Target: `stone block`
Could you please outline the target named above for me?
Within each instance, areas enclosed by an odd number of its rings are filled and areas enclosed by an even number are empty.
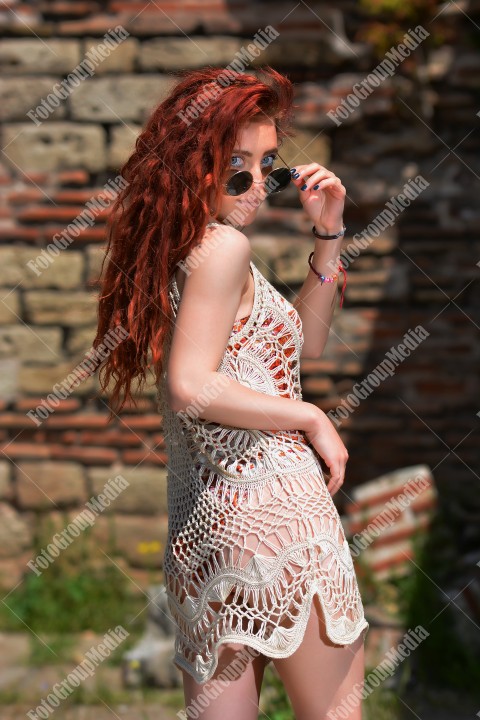
[[[75,368],[71,362],[63,362],[53,366],[24,366],[19,368],[18,375],[18,392],[36,395],[40,394],[44,396],[54,393],[54,388],[58,383],[62,392],[62,396],[66,394],[70,397],[80,395],[88,395],[92,393],[95,388],[95,377],[90,375],[83,378],[79,384],[75,384],[76,380],[78,376],[74,373]],[[55,412],[55,407],[52,403],[53,412]],[[78,372],[82,372],[83,368],[79,368]],[[63,391],[63,387],[65,387],[65,394]]]
[[[148,518],[142,515],[133,516],[116,514],[107,516],[98,517],[92,529],[92,534],[103,547],[107,549],[112,538],[114,543],[115,551],[123,555],[133,567],[153,567],[158,568],[162,564],[168,529],[168,518],[156,516]]]
[[[77,328],[71,328],[66,345],[67,352],[75,356],[84,355],[92,348],[92,344],[96,334],[97,329],[97,325],[89,325],[89,326]]]
[[[62,333],[60,328],[35,328],[22,324],[14,326],[0,326],[0,358],[12,357],[18,359],[22,362],[34,362],[56,364],[61,355]]]
[[[52,92],[55,85],[59,80],[55,77],[2,77],[0,81],[0,118],[2,122],[19,120],[23,121],[27,120],[33,128],[38,127],[27,113],[37,107]],[[66,116],[65,100],[60,99],[58,106],[52,105],[52,110],[48,117],[57,120]],[[33,116],[40,122],[44,121],[41,116],[34,113]],[[46,105],[47,112],[50,105]]]
[[[105,248],[91,245],[86,247],[86,264],[87,268],[86,279],[86,283],[90,286],[98,282],[100,276],[103,260],[105,256]]]
[[[118,125],[112,127],[111,136],[111,141],[108,150],[108,158],[107,163],[109,168],[117,169],[121,168],[124,163],[130,156],[134,150],[136,140],[141,131],[141,126],[130,123],[127,125]]]
[[[44,172],[83,168],[94,173],[105,169],[105,131],[98,124],[65,122],[48,122],[39,127],[35,126],[31,123],[4,124],[2,134],[3,147],[8,148],[6,157],[13,170],[27,173],[33,171]]]
[[[4,559],[0,558],[0,588],[7,590],[13,590],[18,584],[22,582],[28,569],[27,564],[32,558],[32,550],[26,550],[15,556],[11,556]],[[0,646],[0,676],[3,682],[6,674],[1,666],[1,658],[4,657],[3,652],[3,647]],[[12,640],[17,644],[20,641],[16,634],[8,632],[9,637],[13,636]],[[29,644],[31,639],[23,633],[21,634]],[[10,668],[10,656],[7,661]],[[18,674],[19,668],[14,668]],[[4,644],[0,642],[0,645]],[[29,653],[31,652],[31,647]]]
[[[27,322],[42,325],[55,325],[79,327],[91,324],[95,317],[97,300],[93,293],[82,291],[69,292],[45,290],[30,290],[25,293],[25,313]]]
[[[66,75],[80,62],[81,57],[79,40],[73,39],[36,38],[3,38],[0,43],[0,71],[3,76],[13,75],[47,73]]]
[[[151,112],[167,95],[174,82],[172,78],[159,75],[133,75],[127,76],[95,78],[77,87],[70,97],[71,112],[74,119],[81,121],[113,123],[126,122],[138,122],[143,123]]]
[[[47,461],[43,462],[19,461],[16,470],[16,486],[19,506],[24,509],[43,510],[58,510],[60,506],[78,505],[85,502],[87,498],[84,471],[80,464],[71,462],[59,462]]]
[[[16,510],[6,503],[0,503],[0,558],[8,558],[15,557],[21,554],[24,549],[30,547],[33,540],[32,527]]]
[[[301,164],[307,164],[315,162],[328,167],[330,160],[330,139],[324,135],[319,135],[317,132],[305,129],[297,129],[294,137],[290,139],[285,139],[284,143],[280,149],[280,153],[289,167],[294,167]]]
[[[0,401],[6,403],[12,402],[17,396],[19,388],[19,373],[20,363],[17,357],[8,357],[4,358],[0,358]]]
[[[10,482],[11,468],[11,463],[7,461],[0,461],[0,499],[5,500],[13,500],[13,491],[12,486]]]
[[[19,321],[21,312],[20,303],[20,296],[18,290],[1,290],[0,311],[0,325],[11,324],[17,323]]]
[[[164,469],[144,467],[136,468],[124,467],[118,473],[128,481],[129,485],[120,493],[106,510],[107,512],[142,514],[148,515],[157,514],[166,514],[168,510],[167,505],[167,484],[166,477],[168,472]],[[91,491],[95,495],[101,492],[105,484],[112,476],[111,468],[88,468],[87,475],[91,484]]]
[[[54,248],[56,255],[50,254],[46,248],[44,253],[36,247],[28,248],[5,246],[0,249],[0,285],[8,287],[15,287],[19,285],[25,288],[43,288],[50,287],[62,289],[72,289],[81,285],[82,281],[84,262],[82,252]]]
[[[179,68],[200,68],[206,65],[221,67],[227,66],[235,57],[235,53],[239,51],[248,41],[229,36],[206,37],[202,36],[191,36],[187,37],[164,37],[147,40],[141,45],[139,57],[139,64],[142,69],[147,71],[164,70],[175,70]]]
[[[109,73],[128,73],[133,71],[135,67],[135,62],[138,50],[139,42],[134,38],[127,38],[117,44],[115,48],[111,50],[110,54],[101,60],[95,67],[95,75],[100,76]],[[84,38],[84,50],[83,55],[88,58],[88,52],[104,42],[103,38],[94,38]]]

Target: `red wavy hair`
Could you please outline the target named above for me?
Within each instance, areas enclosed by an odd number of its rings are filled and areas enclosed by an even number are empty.
[[[244,73],[211,67],[174,73],[178,81],[167,97],[153,111],[136,141],[135,150],[119,171],[127,186],[117,195],[107,220],[107,247],[101,270],[97,331],[93,344],[94,349],[101,344],[107,332],[120,325],[129,335],[108,353],[99,366],[100,386],[104,392],[112,379],[109,423],[128,401],[136,403],[132,395],[132,381],[137,378],[139,392],[146,380],[146,371],[153,365],[157,385],[163,371],[163,344],[174,317],[168,296],[168,285],[177,264],[185,259],[204,236],[209,215],[208,197],[214,198],[216,207],[222,192],[222,182],[239,131],[244,123],[263,116],[275,121],[279,143],[295,134],[292,128],[294,88],[290,80],[267,65]],[[199,115],[188,124],[183,119],[186,109],[202,96],[209,98]],[[207,93],[209,85],[217,91]],[[117,403],[123,391],[123,402]]]

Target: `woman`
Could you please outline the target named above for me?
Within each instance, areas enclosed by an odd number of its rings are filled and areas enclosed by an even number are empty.
[[[103,387],[114,377],[112,399],[131,398],[131,382],[153,364],[168,453],[168,540],[164,558],[165,585],[176,632],[174,661],[184,674],[185,717],[257,719],[259,695],[266,662],[272,660],[286,688],[297,720],[316,720],[338,710],[349,693],[363,686],[363,643],[367,627],[352,560],[332,496],[342,486],[348,453],[331,422],[318,407],[302,400],[299,376],[301,357],[320,357],[327,339],[337,291],[335,272],[343,233],[344,186],[332,172],[315,162],[285,169],[277,150],[283,139],[292,136],[293,85],[269,66],[256,72],[240,73],[210,68],[184,72],[166,99],[154,110],[121,172],[128,185],[116,204],[109,242],[109,257],[100,300],[97,345],[108,330],[120,323],[130,334],[105,361]],[[293,306],[261,274],[251,258],[250,242],[240,228],[251,224],[268,193],[282,191],[291,181],[296,187],[316,238],[305,281]],[[350,709],[350,719],[361,719],[360,704]],[[331,472],[328,487],[322,471],[322,459]]]

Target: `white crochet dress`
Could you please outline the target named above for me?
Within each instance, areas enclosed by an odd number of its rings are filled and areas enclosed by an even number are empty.
[[[165,400],[166,370],[158,389],[158,407],[162,415],[168,456],[168,539],[164,555],[164,575],[169,608],[175,622],[175,664],[189,672],[199,684],[207,682],[216,670],[218,645],[227,642],[241,642],[274,659],[292,655],[303,638],[313,596],[317,593],[324,612],[327,635],[335,644],[349,644],[368,629],[352,559],[339,516],[324,479],[318,455],[301,430],[252,430],[210,422],[200,416],[209,398],[197,398],[197,408],[183,414],[173,412]],[[217,370],[258,392],[301,400],[300,356],[303,340],[301,318],[293,306],[272,286],[251,261],[255,290],[254,304],[250,315],[234,323],[225,352]],[[175,313],[178,309],[180,296],[173,276],[168,294]],[[165,364],[168,360],[171,332],[166,344]]]

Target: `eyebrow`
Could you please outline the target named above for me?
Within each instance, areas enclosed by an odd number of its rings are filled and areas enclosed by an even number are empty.
[[[232,152],[245,155],[245,156],[252,157],[253,155],[252,153],[246,150],[236,149],[238,150],[233,150]],[[272,152],[277,152],[279,147],[275,147],[265,151],[262,155],[265,155]]]

